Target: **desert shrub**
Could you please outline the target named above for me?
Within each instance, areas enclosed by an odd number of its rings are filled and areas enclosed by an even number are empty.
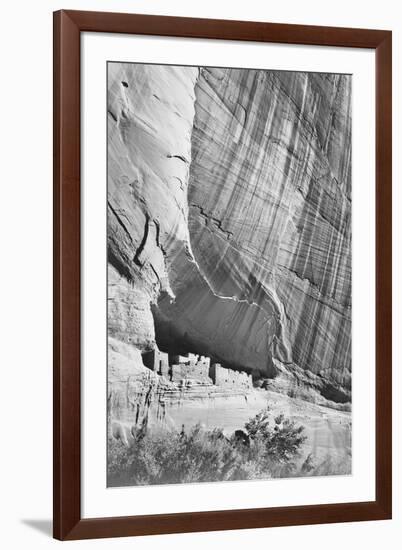
[[[295,467],[293,460],[299,456],[301,447],[306,438],[302,433],[304,429],[281,415],[272,419],[267,408],[245,424],[245,431],[238,430],[230,439],[219,428],[208,432],[197,425],[187,431],[155,432],[140,430],[133,433],[133,444],[129,447],[124,446],[119,440],[109,438],[108,457],[108,482],[110,486],[137,485],[253,479],[285,476],[291,474]]]
[[[283,414],[276,416],[273,421],[268,408],[259,413],[252,419],[245,424],[245,428],[250,438],[254,442],[254,446],[258,448],[258,452],[260,456],[260,460],[265,460],[270,464],[275,463],[289,466],[292,460],[300,456],[300,450],[307,437],[303,433],[305,427],[296,425],[294,421],[285,418]]]
[[[296,467],[295,460],[300,457],[302,446],[307,437],[303,434],[304,427],[287,418],[282,414],[273,418],[268,408],[263,410],[245,424],[245,428],[252,442],[251,450],[258,462],[262,471],[269,471],[272,477],[283,477],[291,475]]]
[[[187,433],[181,432],[134,434],[134,441],[131,447],[127,448],[119,441],[109,440],[109,484],[114,485],[122,484],[137,485],[149,484],[182,483],[196,481],[214,481],[231,479],[241,465],[241,457],[237,450],[219,430],[203,431],[198,424]]]

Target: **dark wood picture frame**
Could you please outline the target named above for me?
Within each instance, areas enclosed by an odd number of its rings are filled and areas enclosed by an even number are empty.
[[[392,130],[391,126],[392,88],[392,33],[388,31],[307,26],[237,21],[62,10],[54,13],[54,537],[61,540],[220,530],[340,522],[390,519],[392,509],[391,392],[391,325],[392,319],[391,226]],[[376,387],[376,501],[220,511],[82,519],[80,500],[81,487],[80,452],[81,425],[80,408],[80,319],[81,315],[80,288],[80,238],[80,35],[83,31],[249,41],[375,49],[376,69]]]

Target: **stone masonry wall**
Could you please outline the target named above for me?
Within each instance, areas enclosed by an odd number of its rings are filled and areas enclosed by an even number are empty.
[[[230,369],[226,369],[219,364],[213,364],[210,370],[210,375],[215,385],[227,387],[250,389],[252,388],[252,376],[244,372],[235,371]]]
[[[209,365],[199,362],[194,365],[178,364],[173,364],[171,367],[171,382],[178,382],[183,379],[193,379],[205,382],[213,383],[212,379],[209,376]]]

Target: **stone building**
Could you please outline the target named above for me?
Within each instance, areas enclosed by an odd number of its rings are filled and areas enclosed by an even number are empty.
[[[159,350],[156,346],[154,349],[146,353],[144,353],[142,357],[144,365],[150,369],[158,374],[168,377],[170,368],[169,367],[169,361],[168,354]]]
[[[209,375],[209,362],[198,361],[194,364],[186,364],[180,363],[171,365],[171,380],[176,383],[182,379],[193,379],[198,381],[212,384],[213,383]]]
[[[236,371],[231,369],[227,369],[223,367],[218,363],[211,365],[210,372],[210,376],[212,380],[215,385],[223,387],[231,388],[252,389],[252,375],[242,371]]]
[[[170,357],[170,363],[173,364],[179,364],[193,366],[197,363],[199,359],[199,355],[194,354],[190,353],[185,354],[187,355],[174,355]]]
[[[171,382],[178,383],[193,381],[200,383],[215,385],[223,388],[235,390],[236,389],[248,390],[252,388],[252,376],[244,372],[236,371],[222,367],[219,363],[211,364],[210,358],[205,356],[189,353],[185,355],[174,355],[170,356],[155,347],[155,349],[142,355],[144,364],[153,371],[170,379]]]

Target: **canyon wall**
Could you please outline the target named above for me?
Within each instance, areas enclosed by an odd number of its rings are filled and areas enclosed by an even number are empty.
[[[176,256],[185,255],[189,244],[187,193],[187,185],[191,151],[191,143],[195,98],[194,88],[199,69],[108,63],[108,327],[109,335],[136,346],[140,350],[152,349],[155,342],[154,322],[150,307],[162,294],[174,299],[170,281],[170,264]]]
[[[108,323],[110,336],[143,352],[153,348],[156,339],[161,350],[173,343],[176,353],[200,352],[236,369],[245,369],[267,379],[274,389],[332,405],[349,401],[351,393],[351,146],[351,76],[108,63],[108,258],[109,262]]]

